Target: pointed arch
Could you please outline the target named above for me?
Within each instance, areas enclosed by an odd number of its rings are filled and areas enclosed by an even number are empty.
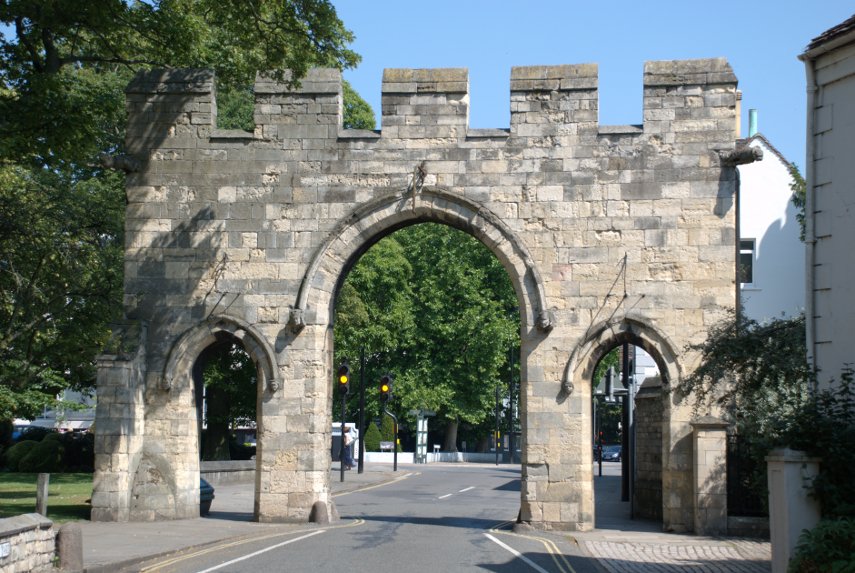
[[[245,350],[257,366],[261,387],[273,393],[281,386],[274,351],[263,335],[244,320],[226,315],[215,315],[184,332],[170,350],[159,385],[162,390],[170,390],[175,380],[179,379],[182,373],[190,372],[193,364],[203,350],[226,335],[241,341]]]
[[[520,313],[523,324],[547,333],[555,326],[555,315],[547,305],[543,281],[531,255],[525,245],[500,217],[482,205],[455,193],[442,189],[424,187],[415,192],[391,192],[358,207],[340,221],[316,250],[302,280],[294,306],[290,309],[289,326],[292,332],[299,332],[306,324],[331,324],[336,292],[350,267],[366,250],[383,237],[405,226],[423,222],[438,222],[460,229],[474,236],[487,246],[501,262],[510,276],[521,303]]]
[[[617,345],[626,342],[641,347],[655,360],[661,376],[663,385],[667,385],[681,378],[682,372],[675,346],[668,336],[651,326],[643,318],[630,315],[618,320],[604,321],[592,326],[583,340],[573,351],[565,369],[559,401],[563,401],[573,391],[574,381],[590,380],[593,376],[595,368],[604,355]]]

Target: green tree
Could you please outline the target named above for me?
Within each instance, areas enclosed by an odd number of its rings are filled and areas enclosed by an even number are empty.
[[[229,444],[233,429],[238,426],[254,423],[256,419],[257,389],[256,380],[256,366],[250,357],[238,343],[230,342],[213,347],[200,358],[207,361],[203,373],[206,406],[205,413],[206,429],[202,443],[201,460],[230,460]]]
[[[343,127],[346,129],[360,129],[373,130],[375,127],[375,117],[374,112],[370,105],[353,89],[349,82],[344,79],[342,83],[343,93],[343,102],[344,106],[343,115]]]
[[[327,0],[196,0],[192,2],[173,0],[138,1],[134,0],[6,0],[0,4],[0,63],[0,255],[0,418],[31,417],[52,401],[62,388],[94,383],[94,358],[109,336],[108,324],[121,315],[124,182],[122,174],[105,168],[103,157],[123,154],[125,114],[123,90],[134,71],[154,67],[212,67],[224,88],[250,85],[257,70],[273,70],[278,80],[289,69],[296,83],[313,64],[346,68],[358,63],[358,56],[346,46],[353,40]]]
[[[518,348],[519,319],[516,296],[507,273],[489,249],[469,235],[440,224],[421,224],[406,228],[380,241],[360,259],[346,279],[339,294],[335,329],[337,361],[348,355],[353,361],[364,346],[369,364],[369,381],[376,381],[386,370],[395,375],[393,408],[400,414],[415,409],[434,410],[446,426],[446,450],[456,451],[456,435],[460,423],[480,428],[481,434],[489,434],[493,424],[495,388],[498,384],[504,397],[507,380],[508,348]],[[370,400],[376,405],[376,392],[372,392]]]
[[[508,349],[518,347],[518,302],[507,272],[490,250],[470,235],[444,225],[424,224],[406,228],[398,233],[414,269],[415,316],[417,324],[416,343],[411,352],[410,367],[396,378],[396,392],[400,392],[403,410],[423,408],[436,411],[438,419],[446,422],[444,451],[457,451],[456,433],[461,422],[481,427],[488,433],[494,424],[495,390],[498,385],[503,396]]]
[[[795,163],[789,164],[789,170],[792,180],[790,186],[792,192],[791,201],[797,209],[796,218],[800,226],[800,238],[804,243],[805,237],[805,218],[806,196],[806,182]]]
[[[752,418],[758,423],[785,415],[808,398],[811,376],[806,354],[804,315],[788,319],[775,319],[761,324],[744,316],[733,316],[712,328],[706,341],[691,347],[691,351],[700,352],[700,366],[680,383],[680,390],[685,396],[692,395],[696,410],[715,403],[732,412],[739,420]]]
[[[368,422],[368,426],[364,435],[365,451],[376,452],[380,450],[380,443],[382,440],[380,431],[374,422]]]

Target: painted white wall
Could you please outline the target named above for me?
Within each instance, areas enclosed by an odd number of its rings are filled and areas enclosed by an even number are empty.
[[[855,353],[852,342],[855,319],[855,199],[855,24],[848,20],[848,28],[836,37],[802,55],[808,69],[808,81],[813,77],[816,91],[809,96],[808,133],[811,138],[808,142],[808,159],[810,163],[808,182],[808,204],[815,241],[812,252],[808,322],[808,354],[817,370],[821,384],[838,378],[843,367],[855,365]]]
[[[803,311],[805,304],[805,245],[799,240],[800,231],[795,209],[790,200],[792,192],[790,188],[791,180],[787,162],[760,134],[750,139],[750,146],[763,148],[764,157],[762,161],[740,166],[740,239],[755,239],[754,268],[754,283],[741,285],[743,311],[746,316],[760,322],[774,318],[792,317]]]

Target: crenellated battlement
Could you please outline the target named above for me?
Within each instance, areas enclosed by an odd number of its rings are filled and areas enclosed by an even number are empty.
[[[256,103],[254,116],[257,127],[253,134],[217,131],[214,76],[207,70],[156,70],[139,74],[127,89],[131,114],[131,129],[137,129],[136,136],[155,136],[158,126],[190,136],[194,129],[163,126],[173,120],[178,125],[196,126],[196,137],[246,138],[264,140],[299,138],[325,139],[377,137],[376,133],[348,133],[341,128],[342,114],[341,73],[333,69],[312,69],[296,88],[260,75],[255,84]],[[598,120],[598,68],[596,64],[513,67],[510,81],[510,135],[522,137],[562,134],[592,135],[600,132]],[[461,68],[442,69],[386,69],[383,76],[380,137],[386,139],[465,138],[469,136],[469,91],[468,70]],[[714,59],[646,62],[644,66],[644,105],[643,132],[660,133],[670,130],[673,122],[711,120],[699,127],[730,132],[733,128],[726,124],[734,114],[736,78],[726,59]],[[573,130],[559,129],[555,126],[584,124]],[[677,131],[693,128],[685,125]]]

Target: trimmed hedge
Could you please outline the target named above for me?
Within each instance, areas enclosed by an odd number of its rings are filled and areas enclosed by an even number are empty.
[[[6,467],[11,471],[19,471],[19,465],[21,460],[33,450],[40,442],[33,440],[22,440],[10,447],[5,454],[4,459]]]
[[[20,461],[18,465],[18,471],[29,473],[45,473],[60,472],[64,470],[64,448],[60,440],[56,439],[46,439],[41,442],[37,443]]]

